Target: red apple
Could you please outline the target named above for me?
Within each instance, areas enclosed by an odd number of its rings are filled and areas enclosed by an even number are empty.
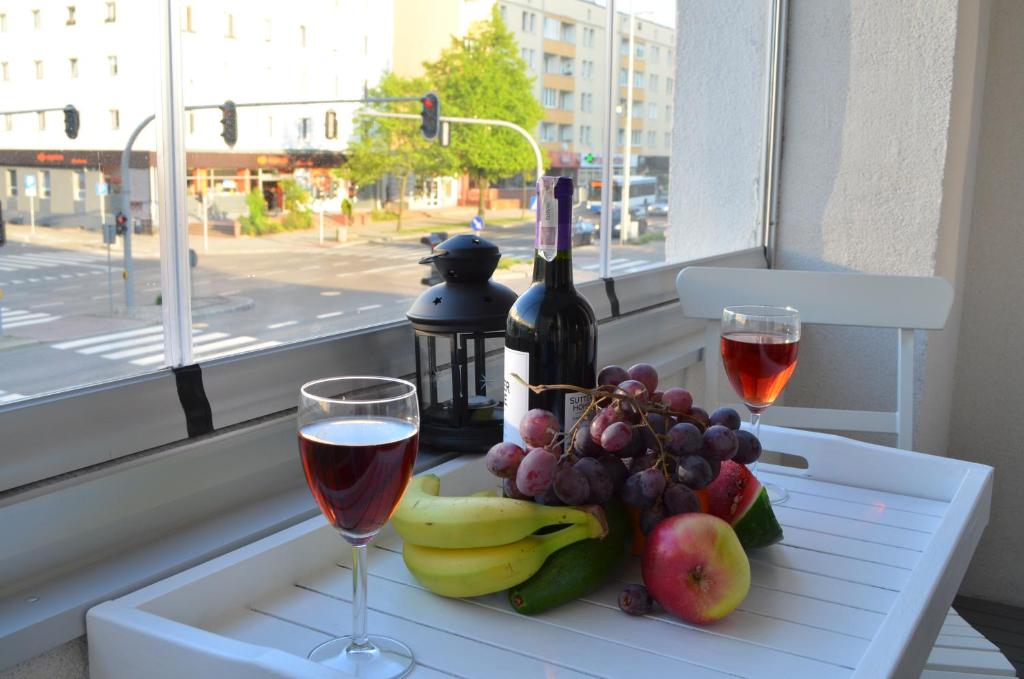
[[[643,580],[654,599],[664,608],[680,618],[691,623],[706,624],[720,619],[736,608],[746,598],[750,585],[750,569],[747,557],[732,527],[724,521],[712,515],[699,513],[686,513],[669,517],[658,524],[647,536],[642,561]]]

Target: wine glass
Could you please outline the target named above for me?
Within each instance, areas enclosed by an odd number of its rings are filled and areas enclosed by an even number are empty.
[[[725,372],[734,389],[751,413],[751,425],[755,436],[759,436],[760,416],[778,397],[795,369],[801,330],[799,312],[791,307],[751,306],[733,306],[724,308],[721,326],[721,351]],[[788,498],[787,490],[774,484],[764,484],[772,504],[783,504]],[[756,461],[751,467],[751,472],[756,472]]]
[[[405,644],[387,637],[368,635],[366,630],[367,602],[366,546],[389,519],[402,497],[413,472],[418,447],[419,413],[415,385],[401,379],[360,376],[325,378],[301,386],[298,413],[298,441],[305,477],[314,498],[327,519],[353,547],[353,631],[351,635],[325,642],[311,651],[309,658],[330,667],[346,671],[361,679],[382,679],[404,676],[412,669],[413,654]]]

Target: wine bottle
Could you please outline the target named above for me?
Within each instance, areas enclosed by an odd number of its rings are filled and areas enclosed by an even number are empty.
[[[513,304],[507,319],[504,358],[504,440],[523,444],[518,428],[522,416],[531,408],[543,408],[555,414],[564,432],[582,413],[589,402],[589,395],[556,389],[535,395],[513,375],[531,384],[569,384],[593,389],[596,378],[597,332],[595,316],[590,304],[574,287],[571,252],[573,183],[569,177],[545,177],[538,179],[537,195],[536,248],[532,285]]]

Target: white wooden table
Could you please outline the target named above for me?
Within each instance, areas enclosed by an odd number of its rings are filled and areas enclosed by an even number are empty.
[[[762,465],[761,475],[788,488],[791,501],[775,510],[786,534],[782,543],[751,553],[752,587],[741,607],[710,627],[691,626],[663,613],[632,619],[616,609],[622,582],[640,582],[638,561],[630,562],[618,579],[583,599],[532,619],[513,612],[502,593],[463,601],[439,598],[419,586],[403,565],[400,539],[384,530],[369,557],[369,628],[405,641],[417,656],[416,677],[730,677],[916,677],[958,679],[957,670],[1014,676],[1004,658],[948,609],[989,516],[992,469],[981,465],[869,445],[828,435],[764,427],[761,438],[767,448],[805,456],[810,465],[804,470]],[[309,650],[332,636],[349,632],[351,577],[349,549],[318,517],[90,611],[87,617],[91,675],[97,679],[147,677],[344,677],[304,659]],[[444,494],[466,494],[493,483],[478,457],[455,460],[438,467]]]

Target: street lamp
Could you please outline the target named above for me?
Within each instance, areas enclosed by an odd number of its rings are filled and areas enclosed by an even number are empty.
[[[620,246],[627,242],[632,230],[632,221],[629,207],[631,171],[633,94],[635,25],[637,16],[652,13],[648,10],[637,13],[632,13],[632,3],[631,1],[628,47],[628,69],[626,85],[627,92],[626,109],[624,151],[623,156],[623,185],[621,193],[620,222]]]

